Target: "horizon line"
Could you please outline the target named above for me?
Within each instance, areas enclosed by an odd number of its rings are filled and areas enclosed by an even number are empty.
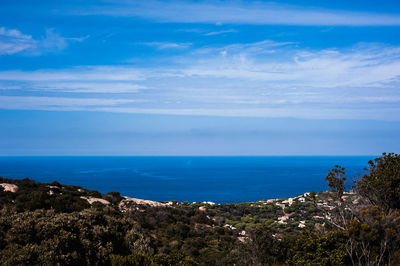
[[[327,155],[322,155],[317,154],[313,155],[0,155],[0,157],[334,157],[338,156],[343,157],[365,157],[380,156],[383,154],[379,154],[371,155],[365,154],[343,155],[339,154]]]

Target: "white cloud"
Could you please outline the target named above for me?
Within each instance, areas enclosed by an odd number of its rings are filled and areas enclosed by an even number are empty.
[[[45,53],[59,51],[65,49],[68,45],[69,42],[80,42],[84,40],[90,36],[79,38],[66,38],[55,32],[54,29],[46,29],[45,36],[41,38],[35,39],[30,35],[23,34],[19,30],[15,29],[7,29],[4,27],[0,27],[0,55],[10,55],[19,53],[23,53],[29,55],[39,55]]]
[[[137,84],[138,81],[145,79],[146,72],[142,70],[126,67],[102,66],[96,66],[92,67],[78,67],[70,69],[52,70],[22,71],[4,71],[0,72],[0,89],[7,90],[15,90],[18,88],[22,90],[56,92],[85,93],[135,93],[146,88],[146,86]]]
[[[3,27],[0,27],[0,55],[9,55],[18,53],[22,51],[27,50],[35,49],[37,46],[36,41],[32,39],[32,36],[23,34],[19,31],[14,29],[9,30]]]
[[[136,104],[143,104],[142,100],[126,99],[79,98],[55,97],[20,96],[0,96],[0,109],[34,110],[63,111],[100,111],[125,113],[148,114],[187,115],[249,117],[269,117],[273,118],[286,117],[290,117],[316,119],[355,119],[390,120],[399,120],[399,116],[394,115],[400,111],[399,107],[380,108],[371,112],[369,107],[355,109],[351,108],[330,107],[326,108],[298,106],[291,106],[269,107],[259,108],[255,107],[249,108],[177,108],[137,107]]]
[[[103,82],[98,82],[51,82],[47,83],[43,82],[39,82],[38,84],[31,84],[31,88],[37,90],[43,90],[64,92],[81,93],[135,93],[140,90],[145,89],[145,87],[127,82],[125,83],[118,83],[114,82],[108,83]]]
[[[144,45],[156,47],[156,48],[161,50],[166,49],[183,49],[188,48],[193,44],[189,43],[182,43],[164,42],[148,42],[146,43],[141,43]]]
[[[212,109],[196,108],[186,109],[182,108],[178,109],[154,108],[117,107],[100,107],[95,109],[98,111],[103,111],[124,113],[147,114],[183,115],[219,116],[226,117],[253,117],[276,118],[285,118],[290,117],[312,119],[359,119],[399,121],[399,117],[393,114],[399,112],[400,108],[389,108],[377,110],[373,112],[367,108],[355,110],[352,108],[327,108],[323,109],[317,108],[312,108],[311,112],[309,108],[299,107],[273,108],[242,108],[226,109],[216,108]],[[391,115],[387,116],[389,112]]]
[[[49,97],[27,96],[0,96],[0,107],[4,109],[35,110],[62,110],[66,111],[81,110],[88,110],[88,108],[96,109],[97,108],[101,108],[105,106],[109,107],[112,106],[120,106],[125,104],[139,102],[139,101],[132,99],[115,99],[93,98],[78,98],[56,97]]]
[[[230,45],[218,47],[208,47],[184,52],[183,56],[169,60],[167,65],[148,62],[152,67],[124,66],[85,66],[68,69],[27,71],[0,71],[0,86],[4,94],[15,97],[36,94],[39,89],[43,97],[63,99],[73,93],[75,101],[89,93],[96,98],[105,100],[102,105],[83,105],[78,108],[88,110],[141,113],[179,114],[245,116],[323,118],[355,118],[391,120],[400,120],[400,47],[371,44],[364,44],[342,49],[335,48],[319,50],[301,49],[296,43],[267,41]],[[10,103],[0,102],[0,108],[21,108],[25,103],[10,99]],[[125,102],[113,100],[117,93],[123,93]],[[25,102],[29,108],[44,108],[33,103]],[[61,101],[51,108],[65,109]]]
[[[203,2],[165,1],[150,0],[146,1],[107,1],[108,5],[96,6],[86,10],[75,11],[76,15],[108,15],[112,16],[139,17],[164,22],[198,23],[223,24],[245,24],[268,25],[298,25],[319,26],[324,25],[347,26],[396,26],[400,25],[400,15],[394,14],[385,14],[324,9],[301,7],[299,6],[280,4],[273,2],[255,2],[251,3],[242,1],[237,1],[227,2],[225,1]]]
[[[116,82],[124,81],[141,80],[145,79],[145,71],[131,67],[115,66],[83,66],[81,67],[75,67],[70,69],[52,70],[22,71],[4,71],[0,72],[0,81],[25,81],[34,82],[53,81],[58,82],[65,81],[63,82],[84,81],[88,82],[93,81],[118,81]]]
[[[277,85],[317,87],[322,88],[331,88],[343,86],[355,87],[366,86],[378,86],[396,79],[400,74],[400,51],[398,47],[371,46],[367,47],[357,47],[340,51],[335,49],[314,51],[306,51],[292,46],[288,43],[277,43],[269,41],[265,41],[249,44],[241,44],[231,45],[215,49],[202,50],[200,53],[204,59],[195,62],[180,70],[181,74],[194,77],[198,76],[220,78],[229,78],[265,81]]]
[[[204,34],[204,36],[211,36],[224,34],[229,33],[233,33],[237,32],[237,30],[231,29],[227,30],[225,30],[210,32]]]

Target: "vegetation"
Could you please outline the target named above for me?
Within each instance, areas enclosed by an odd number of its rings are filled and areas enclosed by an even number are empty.
[[[27,179],[17,180],[0,178],[0,256],[0,265],[234,265],[400,265],[400,154],[384,154],[369,163],[369,168],[355,181],[353,190],[347,191],[345,167],[336,166],[330,170],[326,178],[330,191],[301,195],[288,199],[278,199],[249,203],[227,204],[200,203],[190,204],[186,202],[152,203],[135,202],[123,197],[117,191],[103,194],[76,186],[67,186],[55,182],[46,184]]]

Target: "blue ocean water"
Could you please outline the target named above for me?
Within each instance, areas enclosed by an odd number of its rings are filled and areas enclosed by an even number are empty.
[[[0,176],[11,178],[23,178],[28,177],[40,182],[48,182],[57,181],[64,184],[77,185],[102,192],[119,191],[122,195],[159,201],[169,200],[188,201],[211,201],[220,203],[254,201],[273,198],[289,197],[312,191],[318,192],[327,189],[325,178],[329,169],[338,164],[346,168],[347,176],[352,179],[362,172],[369,160],[375,158],[370,156],[303,156],[297,157],[283,156],[281,157],[0,157]]]

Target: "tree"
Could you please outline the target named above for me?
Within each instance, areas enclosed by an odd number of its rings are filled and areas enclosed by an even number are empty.
[[[244,254],[247,258],[247,261],[243,261],[243,264],[258,265],[272,265],[277,264],[284,261],[284,249],[281,242],[278,238],[276,233],[271,228],[266,225],[260,225],[252,227],[248,230],[248,236],[247,240],[245,244],[245,250]]]
[[[369,162],[369,167],[366,174],[358,181],[356,183],[358,193],[366,199],[368,200],[371,205],[375,205],[377,206],[386,213],[390,212],[392,210],[400,210],[400,154],[388,153],[390,154],[383,153],[383,156],[370,161]]]
[[[326,179],[331,189],[329,192],[333,199],[330,203],[333,207],[330,209],[324,209],[328,217],[327,221],[337,229],[342,231],[348,234],[348,240],[345,247],[352,261],[353,265],[357,263],[360,265],[377,265],[390,264],[392,259],[392,254],[399,249],[400,233],[400,155],[390,153],[388,154],[384,153],[381,157],[369,162],[369,167],[366,174],[356,181],[355,193],[350,200],[344,200],[343,195],[346,181],[344,168],[336,165],[334,169],[330,170]]]

